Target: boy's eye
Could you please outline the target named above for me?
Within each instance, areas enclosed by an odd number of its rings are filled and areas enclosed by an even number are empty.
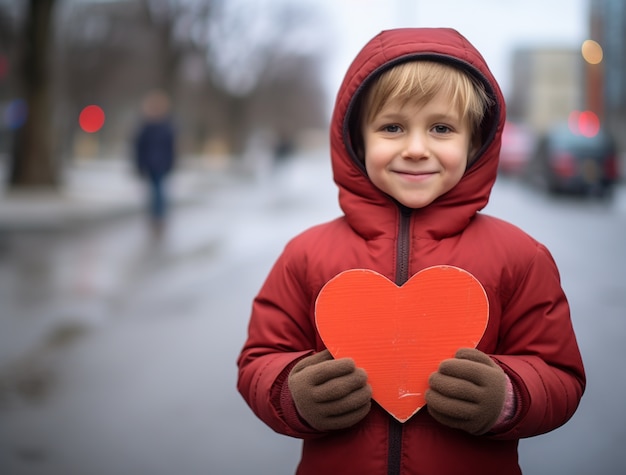
[[[391,125],[385,125],[382,129],[386,132],[392,133],[396,133],[400,131],[400,127],[399,126],[394,124],[389,124]]]
[[[438,134],[444,134],[450,132],[450,127],[443,125],[437,125],[433,127],[433,131]]]

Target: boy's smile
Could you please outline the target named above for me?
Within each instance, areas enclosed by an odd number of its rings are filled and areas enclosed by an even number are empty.
[[[374,185],[404,205],[411,208],[423,208],[451,189],[459,182],[465,171],[470,150],[471,136],[469,125],[451,105],[452,100],[444,93],[440,92],[425,104],[407,103],[392,101],[384,106],[371,122],[363,125],[363,134],[365,149],[365,163],[368,174]]]

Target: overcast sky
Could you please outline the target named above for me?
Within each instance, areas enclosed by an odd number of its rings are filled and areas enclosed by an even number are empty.
[[[470,40],[482,53],[506,95],[509,85],[510,51],[521,46],[562,46],[578,48],[588,33],[588,0],[357,0],[310,0],[317,4],[323,4],[329,15],[336,37],[329,55],[328,87],[333,97],[349,64],[362,46],[372,37],[383,29],[408,26],[454,27]]]

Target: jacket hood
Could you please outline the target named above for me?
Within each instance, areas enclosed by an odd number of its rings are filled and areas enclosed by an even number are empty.
[[[411,212],[374,186],[367,175],[364,166],[357,157],[350,139],[349,124],[357,99],[371,81],[387,69],[402,62],[419,59],[439,61],[462,69],[483,82],[487,92],[494,101],[481,125],[483,141],[481,149],[461,180],[452,190],[438,198],[427,207],[414,210],[413,231],[417,237],[437,239],[457,233],[464,229],[475,214],[487,204],[491,190],[496,178],[502,131],[505,119],[505,103],[500,89],[482,56],[467,39],[453,29],[443,28],[406,28],[383,31],[367,43],[352,62],[339,89],[331,122],[330,138],[332,166],[334,179],[339,188],[339,203],[350,225],[366,239],[379,238],[397,231],[398,210]]]

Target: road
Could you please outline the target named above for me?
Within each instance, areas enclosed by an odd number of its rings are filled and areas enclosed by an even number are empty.
[[[108,475],[293,474],[298,459],[300,442],[274,433],[255,418],[236,391],[236,358],[244,340],[251,301],[286,240],[307,227],[338,215],[338,208],[327,162],[309,158],[296,161],[264,180],[241,182],[207,194],[192,205],[177,209],[165,234],[155,241],[138,215],[67,234],[15,236],[0,242],[0,289],[3,307],[0,323],[0,473],[10,475]],[[551,433],[521,442],[520,462],[526,475],[626,474],[626,411],[622,402],[626,387],[622,366],[626,300],[626,195],[621,189],[612,204],[568,199],[553,200],[518,183],[504,180],[496,185],[488,212],[512,221],[546,244],[555,255],[572,308],[573,316],[590,383],[578,412],[566,426]]]

